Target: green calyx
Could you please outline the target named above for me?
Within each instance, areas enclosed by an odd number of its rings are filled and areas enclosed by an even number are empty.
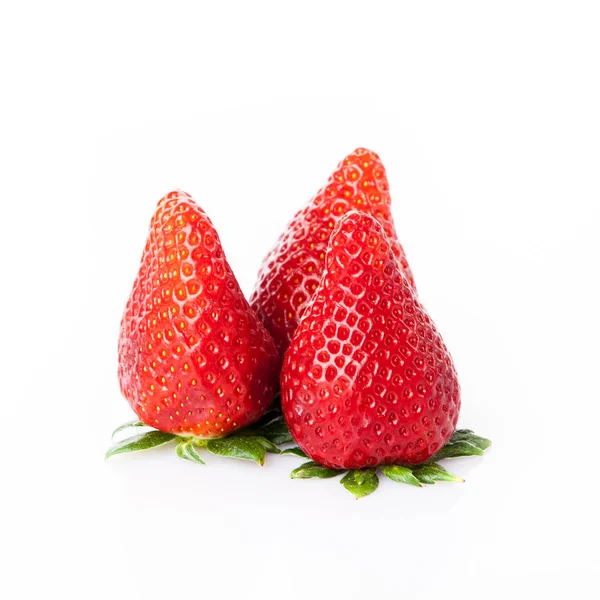
[[[331,478],[337,476],[344,475],[340,482],[345,488],[358,499],[373,493],[379,485],[378,471],[394,482],[403,483],[417,487],[421,487],[439,482],[465,482],[462,478],[451,474],[442,466],[435,461],[450,458],[480,455],[491,445],[491,441],[475,435],[471,430],[456,430],[447,443],[429,461],[416,465],[386,464],[377,468],[349,469],[333,469],[312,461],[303,464],[290,473],[293,479],[321,478]],[[295,447],[284,450],[281,454],[287,454],[306,457],[306,455],[300,448]]]
[[[152,429],[139,421],[131,421],[117,428],[113,435],[130,428],[145,427],[148,431],[128,438],[118,442],[109,449],[104,457],[109,458],[117,454],[146,450],[172,442],[177,442],[176,453],[180,458],[199,464],[206,464],[197,451],[202,448],[215,455],[254,461],[262,466],[267,453],[280,454],[277,444],[283,444],[291,442],[291,437],[281,414],[275,414],[271,413],[266,414],[259,422],[223,438],[205,439],[188,436],[181,436]]]
[[[263,466],[267,453],[290,455],[308,459],[308,455],[298,447],[289,447],[281,451],[278,446],[290,444],[293,440],[282,414],[276,408],[270,410],[256,423],[223,438],[203,439],[190,436],[181,436],[156,430],[137,420],[126,423],[115,430],[112,436],[128,429],[146,428],[143,432],[115,443],[106,454],[106,459],[118,454],[146,450],[172,442],[176,442],[176,453],[181,459],[198,464],[205,464],[198,450],[205,450],[215,455],[253,461]],[[388,464],[375,468],[351,469],[334,469],[309,460],[292,471],[291,479],[326,479],[342,476],[340,483],[357,499],[372,494],[379,485],[379,472],[392,481],[418,487],[443,482],[465,482],[462,478],[451,474],[436,461],[452,458],[482,455],[491,444],[490,440],[476,435],[469,429],[456,430],[444,446],[428,461],[415,465]]]

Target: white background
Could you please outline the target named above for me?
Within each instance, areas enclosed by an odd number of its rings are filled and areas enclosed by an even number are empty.
[[[0,543],[4,551],[0,593],[5,598],[278,598],[498,598],[557,593],[586,599],[597,594],[598,545],[597,474],[599,324],[600,82],[600,17],[594,2],[304,2],[3,3],[0,12],[0,146],[2,285],[2,502]],[[464,392],[460,423],[495,442],[483,458],[460,459],[447,466],[468,481],[418,489],[382,480],[377,493],[357,502],[335,481],[292,481],[287,476],[300,459],[270,456],[266,467],[208,456],[206,468],[180,461],[171,447],[103,462],[112,428],[133,416],[119,391],[116,373],[118,327],[156,202],[167,191],[180,187],[193,195],[212,218],[244,291],[249,295],[262,258],[295,211],[311,198],[340,160],[358,145],[378,151],[388,170],[396,226],[414,272],[421,297],[454,355]]]

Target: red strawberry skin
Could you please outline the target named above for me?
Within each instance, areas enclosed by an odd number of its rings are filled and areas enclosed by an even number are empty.
[[[359,148],[342,160],[326,184],[308,204],[296,214],[275,246],[263,261],[250,303],[274,339],[279,351],[283,355],[289,344],[310,298],[316,289],[323,271],[325,254],[333,229],[342,216],[350,210],[359,210],[373,215],[381,224],[390,241],[393,252],[410,284],[414,287],[414,280],[403,249],[398,240],[390,209],[391,202],[385,169],[378,155],[370,150]]]
[[[434,324],[418,300],[412,287],[399,266],[393,248],[380,223],[371,216],[353,211],[347,214],[338,224],[332,236],[325,260],[326,268],[316,291],[303,316],[284,359],[281,377],[282,409],[292,435],[299,445],[313,460],[332,468],[360,468],[388,463],[413,464],[428,460],[451,437],[457,423],[460,406],[460,389],[453,362]]]
[[[247,302],[224,255],[218,235],[207,215],[188,194],[177,190],[161,198],[151,222],[148,237],[137,276],[121,322],[119,345],[119,379],[122,392],[143,423],[166,432],[203,437],[222,436],[256,420],[266,411],[277,389],[280,361],[273,341]]]

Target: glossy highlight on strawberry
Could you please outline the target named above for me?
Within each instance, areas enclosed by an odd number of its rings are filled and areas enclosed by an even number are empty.
[[[385,169],[378,155],[370,150],[358,148],[341,161],[325,185],[309,203],[296,214],[275,246],[264,259],[250,303],[274,339],[279,351],[283,355],[290,342],[308,302],[317,288],[323,271],[326,250],[333,230],[343,215],[352,210],[358,210],[372,215],[380,223],[388,238],[393,252],[411,286],[415,287],[414,280],[403,249],[398,240],[390,209],[391,201]]]
[[[149,426],[170,433],[210,438],[222,436],[255,421],[266,411],[276,392],[280,361],[273,341],[247,302],[225,257],[218,234],[204,211],[185,192],[175,191],[161,198],[151,222],[148,237],[137,276],[121,322],[119,345],[119,379],[122,392],[140,419]]]
[[[282,409],[292,435],[300,447],[314,460],[328,467],[353,469],[388,464],[417,464],[430,458],[445,444],[455,430],[460,408],[460,388],[452,359],[433,322],[417,298],[412,285],[399,265],[393,245],[379,221],[369,215],[353,211],[344,216],[335,227],[325,259],[325,270],[284,358],[281,377]]]

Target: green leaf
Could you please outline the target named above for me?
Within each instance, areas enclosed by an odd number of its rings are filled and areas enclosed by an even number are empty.
[[[116,444],[107,451],[105,458],[108,458],[114,455],[122,453],[144,450],[165,444],[177,437],[173,434],[155,430],[128,438]]]
[[[307,454],[298,447],[292,447],[294,448],[289,448],[282,451],[281,452],[282,455],[293,455],[298,456],[304,458],[309,458]]]
[[[465,429],[463,430],[456,430],[450,439],[438,452],[431,460],[435,461],[447,458],[459,457],[475,455],[483,455],[484,450],[488,448],[491,444],[490,440],[476,435],[470,430]]]
[[[421,487],[421,483],[419,481],[413,474],[412,470],[408,467],[401,465],[390,464],[386,465],[382,465],[381,469],[385,476],[394,481]]]
[[[115,435],[121,431],[122,431],[129,428],[140,427],[148,427],[146,424],[138,420],[134,420],[127,422],[116,428],[112,433],[111,438],[114,438]]]
[[[262,436],[253,436],[253,439],[256,439],[257,442],[261,444],[266,451],[271,453],[280,454],[281,450],[273,443],[266,438]]]
[[[201,458],[198,453],[194,447],[194,440],[182,440],[177,446],[176,451],[177,455],[181,458],[193,462],[204,465],[205,463]]]
[[[258,434],[264,436],[273,443],[277,445],[281,445],[292,442],[294,442],[287,425],[282,415],[281,414],[259,429]]]
[[[435,463],[426,463],[424,464],[415,466],[413,469],[413,475],[422,483],[429,484],[433,484],[437,481],[445,481],[464,482],[464,479],[453,475],[449,473],[441,466]]]
[[[329,478],[337,476],[344,472],[343,470],[339,470],[326,467],[315,462],[310,461],[293,470],[290,476],[293,479],[322,478]]]
[[[371,468],[366,468],[364,469],[357,469],[351,470],[344,476],[340,482],[342,485],[358,499],[373,493],[378,488],[379,480],[375,469]]]
[[[232,437],[220,438],[209,440],[206,447],[212,453],[217,455],[255,461],[262,466],[264,463],[265,455],[269,441],[259,436],[236,436]]]

